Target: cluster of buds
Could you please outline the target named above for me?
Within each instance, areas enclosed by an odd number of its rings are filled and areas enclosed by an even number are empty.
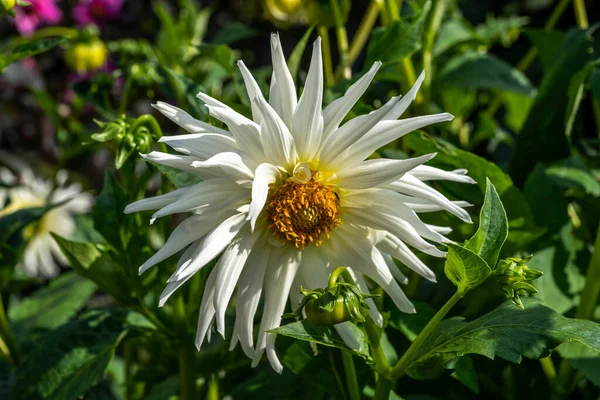
[[[495,271],[497,281],[506,295],[513,301],[513,303],[523,309],[523,305],[519,296],[526,294],[532,294],[537,293],[537,290],[530,282],[542,276],[543,272],[536,270],[530,269],[525,265],[533,256],[529,256],[523,259],[519,258],[507,258],[500,261]]]
[[[364,299],[380,296],[361,292],[354,282],[341,282],[337,280],[338,274],[334,271],[328,287],[325,289],[318,288],[314,290],[306,290],[301,287],[300,292],[304,297],[297,310],[292,313],[284,314],[282,318],[299,318],[304,310],[307,320],[312,323],[318,325],[333,325],[349,321],[357,323],[361,323],[365,322],[365,316],[369,307]],[[341,267],[345,272],[345,268]]]
[[[158,140],[163,135],[155,119],[150,115],[146,114],[136,118],[128,118],[123,115],[120,119],[109,122],[94,121],[102,130],[102,132],[95,133],[91,136],[94,141],[102,142],[115,141],[117,147],[115,159],[116,168],[119,169],[123,166],[129,157],[136,152],[143,153],[148,153],[152,144]]]

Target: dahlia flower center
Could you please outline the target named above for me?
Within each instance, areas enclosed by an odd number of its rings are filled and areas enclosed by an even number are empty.
[[[294,177],[289,179],[282,185],[271,190],[267,202],[267,217],[273,234],[281,239],[285,244],[291,243],[297,248],[302,249],[311,242],[318,246],[322,243],[324,237],[329,238],[329,232],[341,223],[339,208],[339,198],[331,187],[318,183],[319,173],[307,170],[302,166],[294,168]]]

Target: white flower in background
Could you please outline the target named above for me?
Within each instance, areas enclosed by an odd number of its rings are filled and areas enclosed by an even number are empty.
[[[434,179],[473,183],[464,170],[449,172],[424,165],[434,154],[404,160],[366,159],[378,148],[416,129],[453,118],[449,113],[397,120],[412,102],[423,79],[423,74],[405,97],[394,97],[376,111],[351,119],[340,127],[341,122],[369,85],[382,63],[377,63],[339,98],[322,110],[323,78],[320,38],[316,40],[304,90],[299,100],[291,75],[287,68],[278,35],[273,34],[271,40],[273,71],[268,102],[263,96],[258,85],[242,61],[238,62],[251,102],[253,120],[249,119],[204,93],[197,96],[207,104],[210,115],[228,125],[228,132],[197,120],[178,108],[160,102],[154,107],[192,134],[167,137],[160,139],[182,155],[153,152],[145,156],[148,160],[195,174],[204,180],[200,183],[159,196],[134,202],[125,209],[127,213],[158,209],[152,219],[183,212],[193,213],[176,228],[163,247],[140,268],[140,273],[187,247],[159,300],[161,307],[173,292],[217,256],[222,255],[208,277],[200,308],[196,344],[199,349],[215,318],[217,331],[224,336],[226,310],[237,285],[236,314],[231,347],[239,341],[245,353],[257,363],[265,351],[275,371],[283,370],[274,349],[275,335],[266,331],[279,326],[288,296],[295,308],[300,299],[299,287],[314,288],[326,286],[329,275],[338,264],[350,267],[362,291],[368,292],[365,276],[380,285],[403,312],[413,313],[415,309],[398,284],[408,281],[394,263],[394,258],[427,279],[435,282],[435,274],[412,252],[411,247],[439,258],[446,254],[431,243],[445,243],[449,228],[423,224],[417,213],[446,210],[467,222],[471,222],[463,201],[451,201],[423,182]],[[253,334],[253,320],[264,291],[264,309],[256,343]],[[376,323],[382,324],[382,317],[373,304],[369,312]],[[348,327],[341,323],[335,327],[349,340]]]
[[[75,229],[74,215],[86,212],[90,209],[93,201],[92,195],[81,192],[81,186],[77,183],[66,185],[67,175],[66,171],[60,171],[56,176],[56,182],[47,181],[35,176],[34,172],[23,162],[5,153],[0,154],[2,161],[10,165],[16,174],[5,168],[0,168],[0,183],[6,186],[0,188],[0,218],[22,209],[60,203],[68,199],[66,203],[55,207],[46,212],[39,220],[26,227],[23,233],[24,238],[27,242],[22,259],[16,267],[32,277],[43,278],[51,278],[57,275],[59,271],[59,264],[68,265],[67,260],[50,234],[52,232],[65,237],[70,237]]]

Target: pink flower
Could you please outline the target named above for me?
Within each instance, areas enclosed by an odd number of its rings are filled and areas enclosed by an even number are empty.
[[[28,0],[31,4],[28,6],[19,6],[15,7],[15,14],[16,12],[15,23],[16,27],[20,34],[26,36],[31,34],[42,24],[54,25],[61,21],[63,16],[61,10],[56,5],[54,0]]]
[[[90,24],[99,25],[116,16],[121,10],[124,0],[82,0],[78,5],[73,8],[72,15],[79,26],[84,26]]]

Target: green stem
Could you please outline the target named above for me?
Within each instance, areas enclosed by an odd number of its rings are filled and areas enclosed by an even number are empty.
[[[545,31],[551,30],[556,24],[564,12],[567,6],[573,0],[561,0],[559,2],[546,22],[544,26]],[[525,72],[536,58],[538,54],[537,48],[531,47],[517,65],[517,69],[522,72]],[[498,110],[502,103],[502,95],[496,95],[490,104],[486,112],[488,115],[493,116]]]
[[[219,392],[219,385],[218,378],[217,376],[213,374],[209,383],[206,398],[206,400],[218,400],[220,399]]]
[[[328,283],[328,289],[330,289],[336,286],[336,283],[340,276],[341,275],[347,283],[350,283],[354,285],[356,284],[353,278],[344,266],[339,266],[334,270],[330,276]]]
[[[360,400],[360,392],[356,373],[355,366],[352,354],[342,350],[342,357],[346,379],[349,396],[350,400]]]
[[[179,341],[178,342],[178,350],[180,382],[180,400],[193,400],[197,399],[196,386],[196,373],[195,356],[196,350],[193,345],[193,340],[188,334],[185,304],[182,290],[176,299],[174,314]]]
[[[130,76],[130,74],[128,74],[126,78],[125,83],[120,102],[119,107],[118,116],[120,116],[125,113],[127,106],[129,94],[132,84],[132,80]]]
[[[589,264],[586,276],[585,283],[575,315],[575,318],[593,320],[600,293],[600,223],[596,235],[593,253]],[[559,367],[558,380],[559,388],[562,393],[566,394],[571,390],[573,375],[573,370],[567,359],[563,359]]]
[[[330,2],[336,27],[336,31],[338,50],[340,58],[340,64],[342,71],[342,77],[346,79],[351,79],[351,72],[349,58],[349,49],[347,32],[343,20],[338,2],[338,0],[330,0]]]
[[[390,21],[391,22],[395,21],[399,19],[400,19],[400,3],[396,0],[385,0],[385,2],[386,12]]]
[[[364,46],[370,34],[380,12],[383,4],[383,0],[372,0],[362,20],[356,33],[351,42],[349,52],[349,61],[350,65],[353,65]]]
[[[587,29],[589,26],[585,4],[583,0],[574,0],[573,4],[576,18],[578,26],[583,29]]]
[[[370,316],[367,315],[364,327],[368,337],[372,355],[375,366],[375,370],[382,376],[387,375],[391,369],[388,361],[382,348],[380,343],[379,334],[375,325]]]
[[[541,366],[546,376],[552,389],[556,387],[557,379],[556,369],[552,360],[551,356],[549,356],[539,360]]]
[[[14,338],[9,324],[4,305],[3,299],[0,293],[0,350],[4,355],[10,363],[16,365],[20,363],[20,358]]]
[[[373,400],[388,400],[394,383],[393,381],[389,380],[380,375],[377,381],[374,395]]]
[[[434,0],[428,26],[424,36],[423,51],[423,67],[425,70],[425,79],[423,84],[426,93],[428,92],[431,85],[433,73],[432,66],[432,52],[434,41],[446,9],[446,0]],[[427,93],[427,98],[429,98]]]
[[[333,69],[332,65],[331,50],[330,42],[327,27],[323,26],[319,26],[318,29],[319,35],[322,39],[323,61],[324,72],[325,80],[326,87],[331,87],[334,83]]]
[[[444,305],[435,315],[415,339],[407,351],[403,355],[396,365],[391,369],[390,378],[397,379],[405,374],[408,366],[416,353],[432,331],[442,320],[445,316],[452,308],[455,305],[461,300],[464,295],[464,291],[458,290]]]
[[[155,133],[157,138],[162,137],[162,130],[160,126],[156,120],[151,114],[145,114],[138,117],[133,123],[129,129],[130,132],[135,132],[138,127],[145,125],[151,132]]]

